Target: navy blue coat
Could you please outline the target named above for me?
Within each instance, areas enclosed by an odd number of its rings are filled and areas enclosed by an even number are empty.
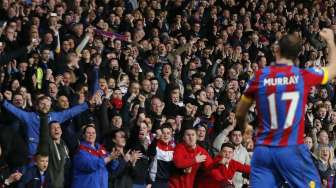
[[[42,183],[42,176],[37,166],[33,166],[26,171],[19,182],[17,186],[17,188],[48,188],[51,182],[50,177],[47,171],[44,174],[44,180]]]

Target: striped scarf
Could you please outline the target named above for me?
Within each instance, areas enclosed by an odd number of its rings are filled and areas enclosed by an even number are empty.
[[[105,31],[97,29],[94,29],[95,33],[98,35],[99,35],[109,38],[113,38],[123,41],[128,41],[128,36],[112,32]]]

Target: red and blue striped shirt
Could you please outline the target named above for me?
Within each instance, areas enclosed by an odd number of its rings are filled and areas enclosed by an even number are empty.
[[[324,84],[328,81],[328,74],[327,70],[323,68],[321,69],[313,68],[305,70],[299,68],[295,66],[276,64],[276,65],[267,67],[256,72],[254,78],[251,79],[242,97],[243,100],[255,100],[258,114],[258,127],[256,133],[256,145],[281,146],[304,144],[304,121],[305,105],[307,101],[308,92],[313,85]]]

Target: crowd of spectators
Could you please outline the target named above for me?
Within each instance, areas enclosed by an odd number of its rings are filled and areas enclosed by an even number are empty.
[[[327,50],[317,34],[322,27],[330,27],[336,32],[335,0],[104,0],[0,0],[0,99],[1,103],[0,122],[0,183],[2,187],[101,188],[144,188],[243,187],[248,185],[249,164],[253,153],[253,132],[257,125],[257,110],[253,105],[249,112],[247,130],[235,129],[235,107],[249,80],[257,70],[274,63],[278,40],[287,33],[294,33],[302,38],[302,50],[296,64],[303,69],[313,67],[318,69],[326,64]],[[332,81],[323,86],[311,88],[306,106],[305,141],[311,151],[325,187],[331,187],[336,170],[334,155],[336,144],[336,82]]]

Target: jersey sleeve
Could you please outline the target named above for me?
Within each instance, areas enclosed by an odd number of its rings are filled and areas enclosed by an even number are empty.
[[[242,96],[241,99],[242,100],[248,101],[252,101],[255,97],[256,92],[258,87],[257,78],[255,75],[248,83]]]
[[[325,84],[327,83],[329,78],[328,71],[326,68],[319,69],[315,68],[310,68],[306,70],[305,71],[304,78],[307,84],[308,82],[310,85],[314,85]]]

